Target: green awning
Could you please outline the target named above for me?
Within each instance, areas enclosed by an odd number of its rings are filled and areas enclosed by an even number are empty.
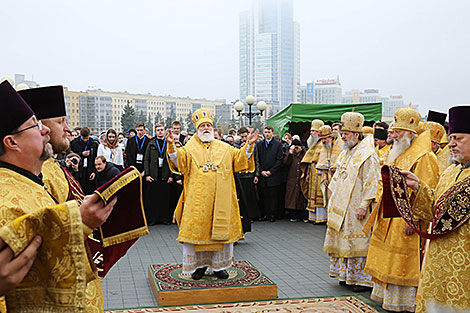
[[[340,121],[343,113],[347,112],[351,112],[353,108],[355,112],[363,114],[366,121],[378,121],[382,119],[382,103],[362,103],[360,104],[291,104],[267,120],[267,124],[273,127],[275,133],[282,135],[289,131],[289,124],[292,122],[310,122],[314,119],[320,119],[325,122],[329,121],[331,122]]]

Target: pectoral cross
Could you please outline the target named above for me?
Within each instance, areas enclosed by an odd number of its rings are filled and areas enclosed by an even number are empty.
[[[203,166],[203,170],[204,172],[208,172],[210,168],[211,169],[214,171],[218,170],[217,169],[217,165],[212,163],[210,162],[212,161],[207,161],[205,165]]]

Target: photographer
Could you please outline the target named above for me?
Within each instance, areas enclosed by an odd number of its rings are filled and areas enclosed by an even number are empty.
[[[69,153],[71,154],[67,154],[65,161],[65,166],[67,170],[71,173],[74,178],[78,181],[81,176],[81,174],[79,171],[79,164],[81,160],[80,156],[78,154],[74,153]]]

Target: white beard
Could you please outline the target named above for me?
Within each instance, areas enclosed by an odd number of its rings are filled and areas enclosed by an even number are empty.
[[[319,140],[318,135],[310,135],[308,139],[307,140],[307,144],[308,148],[310,148],[315,145],[318,141]]]
[[[390,149],[390,152],[387,158],[386,164],[392,164],[398,157],[408,149],[411,145],[412,139],[415,137],[409,138],[406,133],[401,139],[395,140],[394,138],[392,146]]]
[[[203,142],[211,142],[214,138],[214,134],[213,130],[209,132],[201,131],[197,130],[197,132],[198,136],[202,143]]]

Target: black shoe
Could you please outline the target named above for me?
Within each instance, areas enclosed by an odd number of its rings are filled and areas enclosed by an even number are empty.
[[[199,280],[203,277],[205,272],[207,268],[208,267],[202,267],[204,268],[199,268],[193,273],[191,275],[194,280]]]
[[[343,286],[347,286],[346,281],[339,281],[339,285]]]
[[[227,279],[229,276],[228,272],[225,270],[221,270],[223,271],[214,271],[215,276],[221,279]]]
[[[357,285],[352,288],[353,293],[354,292],[363,292],[372,290],[372,288],[370,287],[363,286]]]
[[[275,217],[271,217],[270,220],[270,222],[275,222],[276,220],[276,218]]]
[[[267,219],[267,217],[265,216],[258,218],[257,221],[266,221]]]

